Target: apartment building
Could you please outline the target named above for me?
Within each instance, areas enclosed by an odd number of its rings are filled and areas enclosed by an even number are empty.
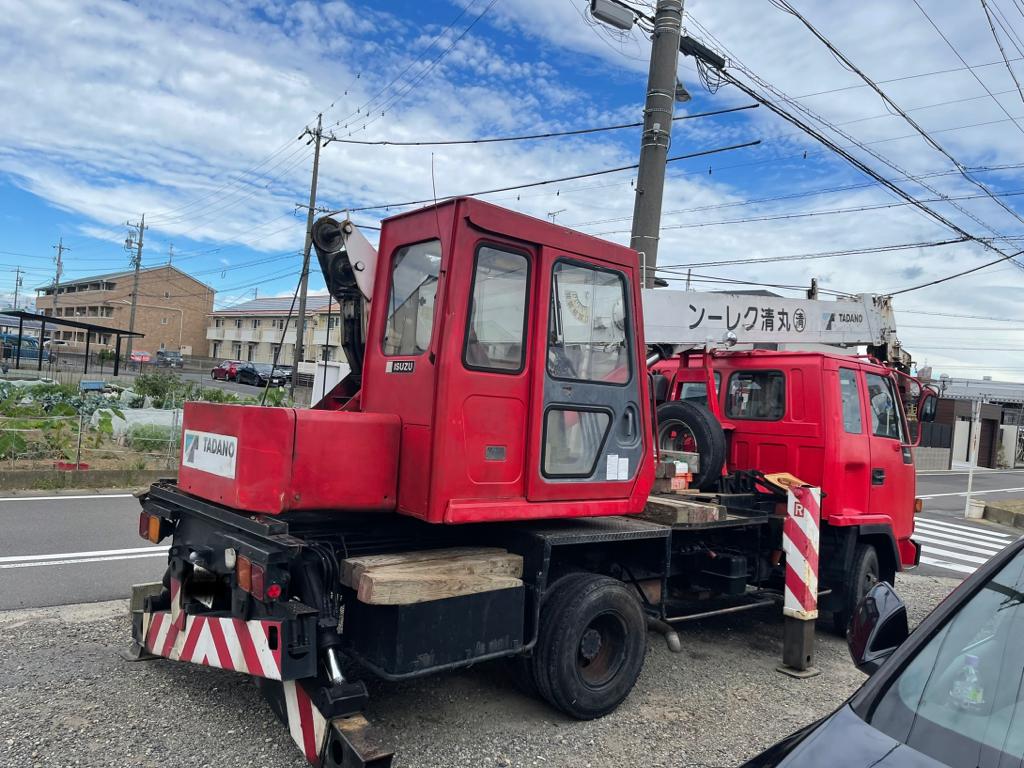
[[[289,363],[293,362],[297,323],[296,313],[288,320],[292,297],[254,299],[210,313],[206,334],[209,356],[216,359],[233,359],[267,363],[273,362],[276,352],[278,363]],[[308,296],[306,314],[307,318],[304,339],[304,355],[307,361],[322,360],[325,352],[329,360],[342,359],[339,308],[337,302],[329,302],[327,296]]]
[[[140,269],[134,331],[144,334],[144,338],[134,340],[134,350],[155,353],[158,349],[180,350],[185,356],[205,352],[207,318],[213,307],[215,292],[213,288],[199,281],[170,264]],[[64,281],[55,289],[53,285],[36,288],[36,310],[47,316],[71,318],[114,328],[129,329],[130,323],[134,270],[118,272]],[[58,328],[51,337],[65,341],[73,348],[84,348],[86,332]],[[93,340],[94,344],[107,345],[112,344],[112,334],[99,333]]]

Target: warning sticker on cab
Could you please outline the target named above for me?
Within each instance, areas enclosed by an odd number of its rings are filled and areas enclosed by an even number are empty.
[[[234,480],[236,469],[237,437],[186,429],[184,435],[182,458],[182,466],[192,468]]]

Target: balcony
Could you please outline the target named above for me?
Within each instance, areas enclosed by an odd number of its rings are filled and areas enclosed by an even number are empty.
[[[226,328],[221,327],[207,327],[206,337],[208,340],[219,341],[224,340]]]

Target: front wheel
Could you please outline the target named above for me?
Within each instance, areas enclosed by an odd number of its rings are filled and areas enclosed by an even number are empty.
[[[845,637],[850,618],[865,595],[880,579],[880,564],[876,549],[872,544],[860,543],[855,550],[852,567],[844,580],[842,587],[843,608],[833,613],[833,628],[836,634]]]
[[[646,621],[637,598],[623,583],[611,578],[590,574],[575,574],[566,578],[542,610],[540,635],[533,659],[534,680],[541,695],[557,708],[576,719],[587,720],[603,716],[616,708],[632,690],[642,668],[646,646]]]

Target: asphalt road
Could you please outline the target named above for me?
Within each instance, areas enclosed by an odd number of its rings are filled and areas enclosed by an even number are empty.
[[[165,547],[151,546],[137,535],[139,504],[128,492],[79,493],[64,495],[21,495],[0,500],[0,609],[42,607],[108,600],[126,597],[132,584],[158,580],[163,576]],[[924,498],[925,512],[918,517],[916,537],[924,546],[921,575],[963,578],[1021,533],[1017,530],[963,519],[967,473],[921,474],[918,479],[918,494]],[[981,499],[1024,497],[1024,470],[975,473],[973,489]]]

